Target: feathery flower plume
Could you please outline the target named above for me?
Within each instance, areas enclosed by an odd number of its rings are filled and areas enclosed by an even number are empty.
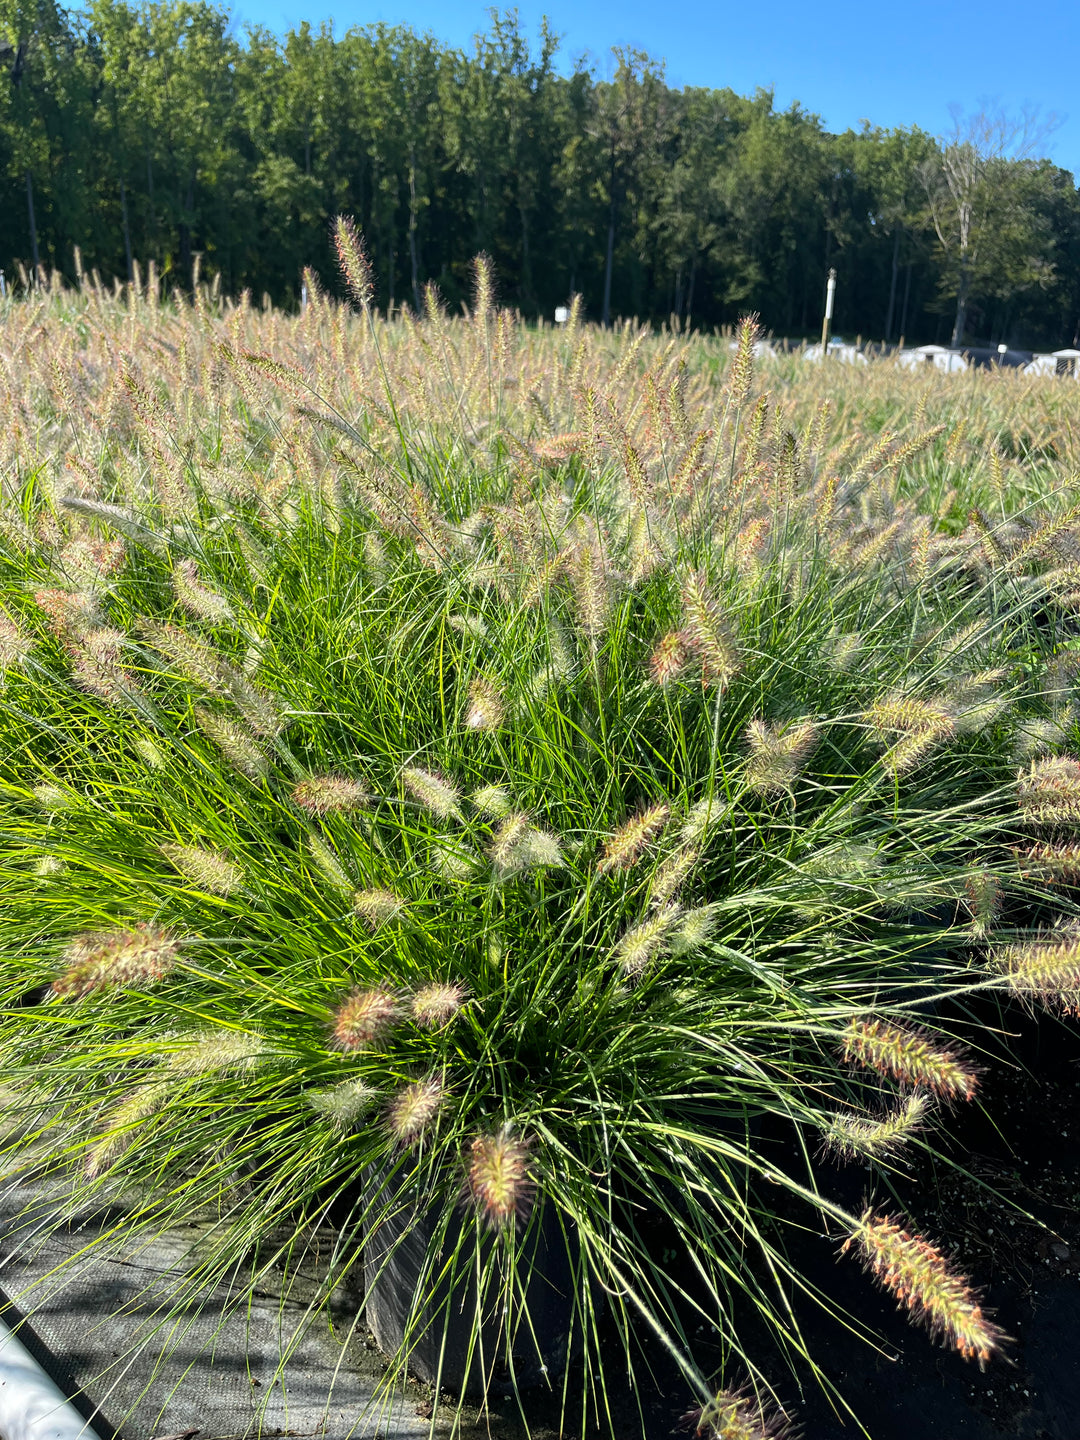
[[[704,841],[711,831],[731,816],[731,806],[714,795],[695,802],[688,810],[679,831],[682,841],[689,844],[696,844]]]
[[[486,731],[498,729],[505,715],[505,705],[499,690],[491,681],[478,676],[470,684],[464,722],[466,728]]]
[[[196,707],[195,716],[201,730],[222,753],[227,761],[240,773],[254,781],[264,779],[268,772],[268,761],[261,748],[246,728],[202,707]]]
[[[487,637],[488,632],[486,624],[480,616],[466,614],[456,614],[449,617],[448,622],[453,630],[471,639],[481,640]]]
[[[141,1086],[123,1099],[113,1108],[107,1119],[105,1131],[86,1153],[85,1172],[91,1180],[101,1174],[129,1149],[139,1125],[162,1108],[167,1102],[172,1087],[164,1083],[154,1083]]]
[[[692,647],[688,632],[680,629],[667,632],[658,643],[649,660],[649,667],[653,682],[663,688],[683,673],[690,655]]]
[[[266,1057],[265,1039],[260,1033],[247,1033],[222,1027],[204,1029],[179,1038],[182,1044],[168,1056],[167,1066],[169,1073],[186,1077],[247,1070],[254,1067]]]
[[[321,816],[351,813],[364,808],[371,798],[364,785],[355,779],[334,775],[312,776],[296,785],[292,792],[293,803],[311,815]]]
[[[470,797],[471,803],[478,812],[492,818],[502,818],[508,815],[512,808],[512,799],[505,789],[497,785],[490,785],[476,790]]]
[[[176,600],[181,608],[195,618],[211,624],[221,624],[230,622],[235,618],[233,610],[226,598],[202,585],[196,563],[191,559],[182,559],[174,565],[171,576],[172,586]]]
[[[164,768],[165,760],[164,754],[154,741],[147,737],[136,737],[133,741],[133,748],[144,762],[153,769],[159,770]]]
[[[447,1093],[440,1079],[431,1077],[407,1084],[390,1099],[385,1112],[385,1122],[394,1140],[402,1146],[415,1146],[434,1122],[447,1099]]]
[[[166,930],[139,921],[131,930],[85,933],[77,936],[70,942],[63,956],[66,969],[52,984],[53,994],[80,998],[101,989],[134,989],[147,987],[166,977],[174,967],[179,955],[179,941]]]
[[[53,814],[69,810],[79,803],[79,797],[70,789],[52,782],[44,782],[33,788],[32,792],[35,800],[41,810],[46,813]]]
[[[776,1411],[768,1410],[746,1385],[737,1389],[722,1389],[703,1405],[686,1412],[680,1419],[681,1428],[692,1431],[701,1440],[786,1440],[791,1434],[787,1417]]]
[[[1014,846],[1013,851],[1017,858],[1021,874],[1025,879],[1037,879],[1049,883],[1080,884],[1080,843],[1074,842],[1061,843],[1044,842],[1022,849]]]
[[[305,847],[311,860],[334,890],[344,896],[352,896],[354,892],[353,883],[343,868],[334,849],[320,836],[314,832],[309,832],[305,837]]]
[[[225,897],[232,893],[244,882],[244,870],[218,853],[197,847],[167,841],[160,847],[163,853],[181,873],[197,887],[210,893]]]
[[[981,1368],[1002,1346],[1007,1337],[984,1316],[977,1294],[964,1277],[955,1272],[938,1249],[927,1240],[909,1230],[892,1217],[876,1215],[868,1208],[842,1246],[842,1253],[856,1245],[865,1266],[882,1287],[892,1293],[935,1337],[940,1337],[969,1359],[978,1359]]]
[[[502,879],[520,870],[561,866],[565,863],[560,842],[557,836],[533,826],[526,815],[518,813],[507,816],[496,831],[488,854]]]
[[[362,309],[367,310],[371,305],[374,293],[373,274],[363,238],[352,217],[338,215],[333,221],[333,240],[340,270],[352,298]]]
[[[727,391],[733,408],[742,408],[748,401],[753,381],[755,346],[761,336],[757,315],[742,316],[738,325],[735,344],[735,354],[730,366],[727,379]]]
[[[240,711],[253,733],[260,738],[274,739],[285,729],[288,723],[279,711],[276,696],[256,685],[244,674],[229,667],[228,674],[227,694]]]
[[[495,832],[489,850],[489,857],[501,874],[505,875],[520,867],[518,848],[531,826],[527,815],[519,812],[511,814],[505,818]]]
[[[492,260],[486,253],[482,252],[475,257],[472,265],[473,275],[473,319],[481,326],[486,325],[494,304],[494,273]]]
[[[551,832],[531,826],[521,840],[519,846],[519,854],[521,862],[526,868],[561,868],[565,863],[561,841]]]
[[[827,653],[830,666],[836,671],[845,672],[850,669],[864,648],[864,637],[858,632],[843,632],[830,637]]]
[[[1080,931],[1070,927],[1055,931],[1046,931],[1032,941],[992,949],[989,957],[991,965],[1005,976],[1009,990],[1020,999],[1054,1006],[1074,1015],[1080,1014]]]
[[[899,1025],[874,1018],[852,1017],[844,1037],[843,1055],[846,1062],[874,1070],[907,1086],[921,1086],[944,1098],[970,1100],[976,1091],[979,1079],[979,1070],[952,1045],[942,1043],[928,1031]]]
[[[567,572],[571,585],[575,614],[581,630],[591,643],[595,644],[606,628],[614,597],[613,577],[604,552],[598,541],[576,545],[567,561]]]
[[[55,879],[66,872],[66,865],[57,855],[45,854],[35,863],[34,872],[36,878],[50,880]]]
[[[195,639],[179,626],[142,618],[137,626],[137,632],[148,645],[172,663],[176,671],[182,678],[214,695],[221,696],[227,692],[227,677],[228,665],[214,649]]]
[[[76,681],[82,689],[110,704],[120,706],[130,705],[140,693],[139,687],[133,676],[121,663],[121,654],[125,638],[122,633],[104,626],[80,632],[68,638],[64,646]]]
[[[1034,761],[1028,771],[1020,773],[1017,778],[1017,795],[1020,811],[1027,821],[1040,825],[1071,824],[1080,818],[1080,761],[1070,756],[1055,756]]]
[[[715,928],[716,920],[716,908],[712,905],[705,905],[685,912],[681,915],[678,925],[670,937],[669,944],[672,954],[681,955],[686,954],[700,948],[709,940]]]
[[[98,624],[100,619],[97,600],[93,594],[81,591],[75,592],[63,589],[39,589],[33,593],[34,602],[45,613],[49,630],[58,638],[62,639],[72,632],[79,632]]]
[[[1002,886],[997,877],[987,872],[970,875],[965,883],[965,905],[971,917],[972,932],[980,936],[986,936],[992,928],[1000,912],[1002,903]]]
[[[710,590],[704,572],[698,571],[687,574],[682,584],[683,629],[701,663],[703,684],[725,687],[739,670],[739,657],[729,626]]]
[[[468,882],[476,879],[481,870],[481,863],[475,853],[460,844],[444,841],[433,844],[431,851],[431,862],[434,869],[443,879],[454,882]]]
[[[612,871],[632,868],[639,860],[646,845],[660,833],[666,824],[670,815],[670,806],[665,802],[659,802],[642,810],[618,827],[605,843],[597,863],[597,871],[602,874]]]
[[[838,1113],[832,1116],[825,1137],[825,1144],[845,1158],[865,1157],[878,1160],[891,1158],[899,1151],[911,1136],[920,1130],[931,1109],[931,1098],[924,1092],[916,1090],[903,1097],[899,1106],[879,1116],[850,1113]]]
[[[700,857],[700,851],[695,845],[689,845],[669,856],[655,871],[650,884],[649,903],[651,908],[663,908],[676,895],[689,876]]]
[[[420,768],[410,767],[402,771],[402,779],[409,792],[419,804],[440,819],[461,818],[459,789],[438,775]]]
[[[412,999],[411,1008],[414,1022],[423,1029],[435,1030],[440,1029],[458,1013],[466,1002],[468,992],[462,984],[435,982],[417,990]]]
[[[56,567],[63,577],[80,588],[91,590],[101,586],[121,570],[126,556],[126,548],[121,540],[96,540],[86,536],[78,536],[63,547],[56,558]]]
[[[5,612],[0,611],[0,681],[7,670],[19,668],[34,646],[33,637],[28,634]]]
[[[406,902],[402,897],[387,889],[377,888],[357,891],[354,896],[353,907],[355,913],[363,919],[373,931],[377,931],[394,919],[406,908]]]
[[[791,789],[804,763],[818,743],[818,727],[811,722],[801,722],[789,725],[769,724],[760,720],[752,720],[745,733],[752,752],[744,764],[744,777],[749,788],[763,795],[777,794]]]
[[[897,735],[938,740],[950,737],[955,733],[955,717],[950,709],[941,703],[898,694],[891,694],[878,699],[864,712],[863,720],[880,739],[885,740]]]
[[[353,1128],[356,1123],[378,1098],[379,1092],[360,1079],[353,1079],[331,1086],[305,1092],[305,1101],[320,1117],[328,1121],[336,1130],[343,1132]]]
[[[334,1048],[347,1052],[371,1048],[384,1039],[401,1017],[402,1009],[400,999],[392,992],[379,986],[353,990],[332,1014],[331,1043]]]
[[[639,978],[662,946],[682,914],[680,906],[674,905],[660,910],[624,933],[615,947],[614,958],[628,978]]]
[[[478,1135],[470,1142],[466,1155],[465,1198],[480,1218],[492,1229],[503,1229],[515,1219],[524,1222],[528,1217],[535,1195],[535,1183],[530,1166],[530,1148],[528,1142],[515,1137],[510,1126],[506,1125],[497,1134]]]
[[[533,453],[540,463],[555,465],[563,464],[582,449],[586,438],[584,432],[576,431],[553,435],[535,444]]]

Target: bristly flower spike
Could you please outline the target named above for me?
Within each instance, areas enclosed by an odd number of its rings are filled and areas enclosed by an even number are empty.
[[[431,1127],[447,1100],[447,1092],[441,1080],[437,1076],[404,1085],[389,1101],[385,1114],[386,1125],[394,1141],[401,1146],[413,1146],[419,1143],[427,1130]]]
[[[169,859],[176,869],[197,887],[211,894],[227,897],[244,882],[244,870],[220,854],[200,847],[168,842],[161,845],[162,853]]]
[[[969,1100],[974,1096],[979,1080],[979,1070],[952,1045],[944,1044],[926,1030],[905,1027],[878,1019],[853,1017],[844,1036],[843,1057],[849,1063],[858,1064],[887,1076],[905,1085],[923,1087],[943,1098]]]
[[[464,721],[466,728],[475,730],[490,731],[497,729],[501,724],[505,715],[505,704],[497,687],[489,680],[478,676],[470,683]]]
[[[340,270],[350,293],[355,302],[366,311],[370,306],[374,296],[373,273],[362,235],[351,216],[338,215],[333,222],[333,240]]]
[[[434,982],[417,990],[412,999],[411,1010],[415,1023],[423,1029],[437,1030],[448,1024],[466,1003],[468,996],[466,988],[462,984]]]
[[[721,1389],[703,1405],[686,1412],[680,1419],[680,1428],[690,1431],[701,1440],[786,1440],[791,1434],[787,1417],[774,1410],[768,1410],[753,1394],[748,1385],[735,1389]]]
[[[926,1092],[916,1090],[905,1096],[898,1107],[878,1116],[853,1113],[837,1113],[832,1116],[825,1134],[825,1145],[846,1158],[865,1157],[877,1160],[891,1159],[915,1133],[920,1130],[931,1109],[932,1101]]]
[[[153,985],[167,976],[174,967],[179,957],[179,942],[171,933],[163,929],[140,922],[130,930],[81,934],[71,941],[64,955],[66,970],[52,983],[53,994],[78,998],[104,989],[140,989]]]
[[[305,1099],[312,1109],[340,1132],[352,1129],[378,1098],[379,1092],[360,1079],[352,1079],[336,1085],[305,1092]]]
[[[1007,987],[1018,999],[1050,1005],[1071,1014],[1080,1014],[1080,929],[1070,927],[1055,931],[1046,931],[1029,941],[993,949],[989,956],[992,967],[1004,975]]]
[[[641,811],[618,828],[605,843],[597,863],[597,869],[600,874],[633,867],[639,860],[647,844],[659,834],[667,822],[670,815],[670,806],[665,802],[659,802]]]
[[[757,315],[746,315],[741,318],[738,325],[735,346],[735,354],[728,373],[727,388],[732,406],[741,409],[748,401],[753,381],[755,346],[761,335]]]
[[[507,1124],[497,1134],[478,1135],[470,1142],[465,1159],[466,1168],[465,1199],[490,1229],[504,1229],[515,1220],[523,1222],[528,1218],[535,1195],[536,1188],[530,1162],[530,1148],[527,1142],[515,1136],[511,1127]]]
[[[687,631],[679,629],[670,631],[659,641],[650,658],[649,664],[650,672],[653,682],[662,688],[679,678],[685,670],[691,651],[691,638]]]
[[[868,1207],[842,1247],[843,1252],[856,1245],[867,1269],[884,1288],[892,1293],[934,1335],[943,1339],[968,1359],[978,1359],[981,1368],[1002,1346],[1007,1337],[984,1315],[979,1299],[967,1280],[952,1269],[940,1251],[926,1239],[910,1231],[892,1217],[875,1215]]]
[[[364,785],[355,779],[334,775],[311,776],[297,784],[292,791],[293,802],[300,808],[313,815],[322,816],[338,813],[344,814],[354,812],[365,807],[371,799]]]
[[[399,999],[393,992],[379,987],[370,987],[353,991],[334,1011],[331,1023],[331,1042],[334,1048],[347,1052],[372,1048],[384,1039],[400,1018],[402,1009]]]
[[[420,768],[410,767],[402,771],[402,779],[409,792],[419,804],[440,819],[461,818],[459,803],[461,794],[456,787],[438,775]]]
[[[353,900],[353,910],[373,931],[377,931],[400,915],[406,909],[406,901],[396,893],[383,887],[356,891]]]

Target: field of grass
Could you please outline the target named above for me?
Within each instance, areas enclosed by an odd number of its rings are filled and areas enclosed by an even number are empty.
[[[1080,669],[1080,386],[1004,373],[910,376],[881,362],[857,369],[783,357],[754,366],[752,324],[733,338],[525,327],[495,305],[482,263],[471,313],[383,319],[368,309],[363,256],[347,226],[338,235],[352,306],[313,295],[300,317],[194,296],[56,290],[0,305],[0,566],[0,781],[5,799],[0,884],[7,1183],[37,1183],[55,1225],[88,1208],[114,1206],[111,1242],[203,1217],[202,1237],[174,1291],[178,1308],[228,1276],[236,1303],[317,1252],[325,1296],[363,1273],[361,1246],[413,1205],[433,1237],[387,1388],[446,1294],[484,1296],[505,1314],[494,1345],[470,1302],[476,1365],[511,1387],[529,1334],[530,1241],[542,1222],[564,1235],[573,1276],[564,1336],[547,1374],[571,1434],[610,1434],[608,1375],[643,1365],[643,1336],[682,1371],[691,1428],[714,1438],[779,1434],[786,1378],[741,1344],[736,1315],[751,1307],[794,1360],[814,1353],[788,1301],[805,1283],[791,1237],[825,1232],[939,1340],[984,1365],[1008,1351],[976,1288],[890,1199],[890,1175],[933,1139],[935,1112],[978,1102],[983,1034],[970,998],[1075,1011],[1080,1002],[1078,676]],[[822,1152],[866,1167],[866,1208],[850,1212],[818,1180]],[[703,1370],[694,1350],[703,1327],[728,1358],[721,1374]],[[662,1214],[676,1243],[658,1255],[647,1241],[649,1215]],[[26,1221],[27,1243],[41,1243],[41,1208]]]

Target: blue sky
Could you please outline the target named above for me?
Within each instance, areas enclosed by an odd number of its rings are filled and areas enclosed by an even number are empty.
[[[1074,0],[1039,0],[1029,6],[1012,0],[907,0],[888,5],[876,0],[838,0],[828,8],[801,0],[686,0],[674,6],[643,0],[527,0],[517,8],[531,34],[545,12],[564,39],[565,58],[589,50],[604,69],[612,44],[632,45],[666,60],[669,82],[679,85],[729,86],[744,94],[759,86],[772,86],[782,107],[796,100],[823,117],[830,130],[856,126],[864,118],[883,126],[917,124],[937,134],[950,128],[950,105],[969,111],[991,101],[1015,112],[1027,105],[1063,120],[1043,148],[1058,163],[1080,174],[1080,5]],[[461,46],[485,23],[487,6],[466,0],[315,0],[318,10],[292,0],[234,0],[234,17],[281,31],[304,20],[333,19],[338,30],[379,20],[430,30],[444,41]]]

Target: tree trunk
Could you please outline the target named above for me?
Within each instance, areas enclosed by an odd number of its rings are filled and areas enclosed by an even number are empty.
[[[686,322],[688,330],[692,322],[692,312],[697,266],[696,258],[692,261],[690,273],[686,305]]]
[[[31,255],[34,281],[36,285],[39,266],[39,252],[31,172],[28,168],[25,173],[25,179],[29,228],[31,245]]]
[[[148,148],[146,157],[147,161],[147,173],[149,220],[149,229],[152,242],[156,242],[157,235],[154,202],[154,188],[152,164],[152,155]]]
[[[194,194],[195,178],[190,176],[184,203],[184,218],[178,226],[179,250],[179,259],[181,275],[191,278],[192,255],[190,219],[192,215],[194,206]]]
[[[911,285],[912,263],[910,260],[906,267],[906,271],[904,295],[902,307],[900,327],[900,334],[904,336],[907,332],[908,311]]]
[[[414,304],[417,314],[422,314],[422,305],[419,279],[418,228],[416,181],[415,147],[411,145],[409,160],[409,218],[408,233],[412,288],[414,299]]]
[[[681,264],[677,267],[674,283],[674,289],[673,312],[677,319],[681,319],[683,302],[683,268]]]
[[[956,309],[950,347],[955,349],[962,343],[965,326],[970,284],[966,258],[961,263]]]
[[[519,202],[518,206],[522,249],[522,297],[531,302],[532,296],[530,251],[529,250],[528,222],[526,207]]]
[[[133,280],[133,262],[125,182],[121,175],[120,182],[120,192],[122,215],[123,235],[125,250],[127,278],[129,285]]]
[[[886,343],[891,339],[898,279],[899,265],[900,227],[894,233],[894,243],[891,270],[891,280],[885,327],[884,339]]]
[[[601,321],[603,327],[610,325],[610,309],[612,282],[613,260],[617,205],[615,188],[616,170],[615,147],[612,143],[609,172],[609,219],[606,251],[605,274]]]

